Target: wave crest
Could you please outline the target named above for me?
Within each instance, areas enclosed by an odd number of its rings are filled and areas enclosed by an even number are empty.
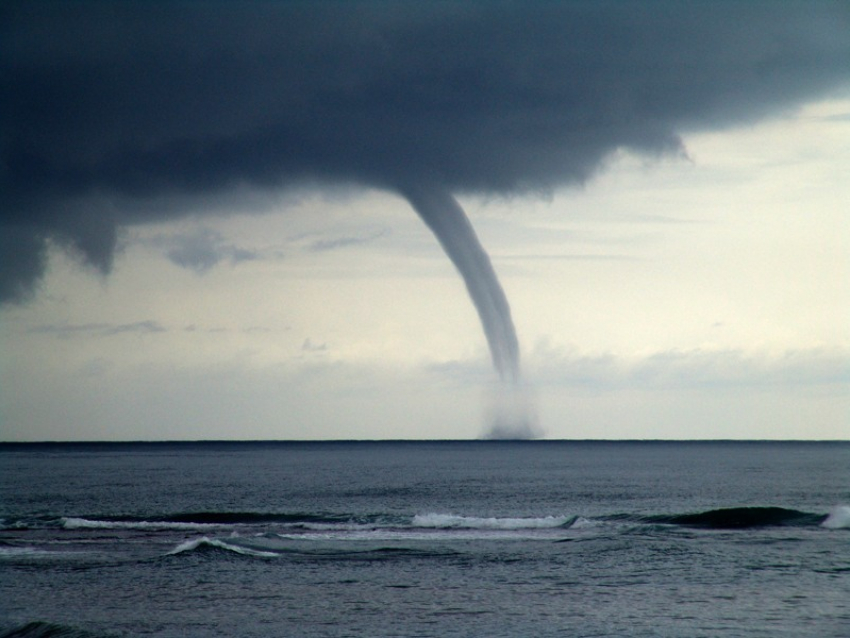
[[[429,513],[414,516],[411,525],[415,527],[445,529],[449,528],[476,529],[514,530],[527,529],[556,528],[567,528],[573,525],[579,517],[575,516],[550,516],[534,518],[521,518],[471,517],[448,514]]]
[[[826,518],[821,524],[823,527],[831,529],[850,529],[850,506],[846,505],[840,505],[835,507],[834,507]]]
[[[270,551],[265,551],[246,547],[236,543],[223,541],[218,539],[212,539],[208,537],[203,537],[183,542],[167,554],[170,555],[175,555],[187,552],[212,548],[218,550],[222,550],[242,555],[258,557],[276,557],[280,555]]]
[[[151,521],[141,520],[110,520],[90,519],[74,517],[61,517],[61,526],[66,529],[118,529],[139,530],[162,529],[187,530],[200,530],[219,526],[213,524],[182,522],[178,522],[155,520]]]

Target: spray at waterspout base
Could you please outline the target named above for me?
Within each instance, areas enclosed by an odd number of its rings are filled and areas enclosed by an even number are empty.
[[[543,436],[543,430],[539,423],[533,395],[529,388],[513,383],[503,381],[490,388],[485,400],[486,409],[485,416],[485,424],[486,430],[482,438],[492,440],[531,440]]]

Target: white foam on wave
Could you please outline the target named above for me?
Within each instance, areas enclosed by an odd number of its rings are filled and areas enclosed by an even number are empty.
[[[826,528],[833,529],[850,529],[850,506],[846,505],[840,505],[833,508],[828,516],[821,525]]]
[[[193,551],[203,546],[213,547],[243,555],[263,557],[278,557],[277,553],[249,548],[238,544],[230,543],[220,540],[207,537],[203,537],[183,542],[167,554],[174,555],[189,551]]]
[[[83,518],[69,517],[63,517],[61,520],[62,526],[66,529],[118,529],[139,530],[162,529],[187,530],[201,530],[221,527],[220,525],[199,523],[168,522],[166,521],[115,521],[93,520]]]
[[[373,529],[377,526],[373,524],[347,523],[330,523],[308,522],[304,522],[289,526],[293,529],[298,530],[338,532],[347,531],[356,531]]]
[[[604,525],[602,521],[584,518],[579,516],[575,518],[574,522],[568,527],[571,529],[592,529],[600,527]]]
[[[575,516],[550,516],[534,518],[523,518],[471,517],[448,514],[429,513],[414,516],[412,523],[414,527],[465,529],[486,529],[509,530],[532,529],[547,529],[568,527],[577,520]]]

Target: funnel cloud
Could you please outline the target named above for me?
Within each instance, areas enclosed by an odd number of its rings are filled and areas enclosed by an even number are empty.
[[[425,223],[430,228],[461,275],[478,313],[486,336],[494,367],[503,382],[515,385],[520,381],[520,371],[519,346],[508,302],[487,254],[481,245],[465,213],[454,197],[446,191],[434,186],[426,187],[421,185],[406,187],[400,190]]]

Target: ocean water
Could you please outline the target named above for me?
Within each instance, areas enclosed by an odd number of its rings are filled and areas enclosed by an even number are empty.
[[[162,636],[433,636],[850,637],[850,443],[471,441],[461,442],[217,443],[0,445],[0,636]]]

